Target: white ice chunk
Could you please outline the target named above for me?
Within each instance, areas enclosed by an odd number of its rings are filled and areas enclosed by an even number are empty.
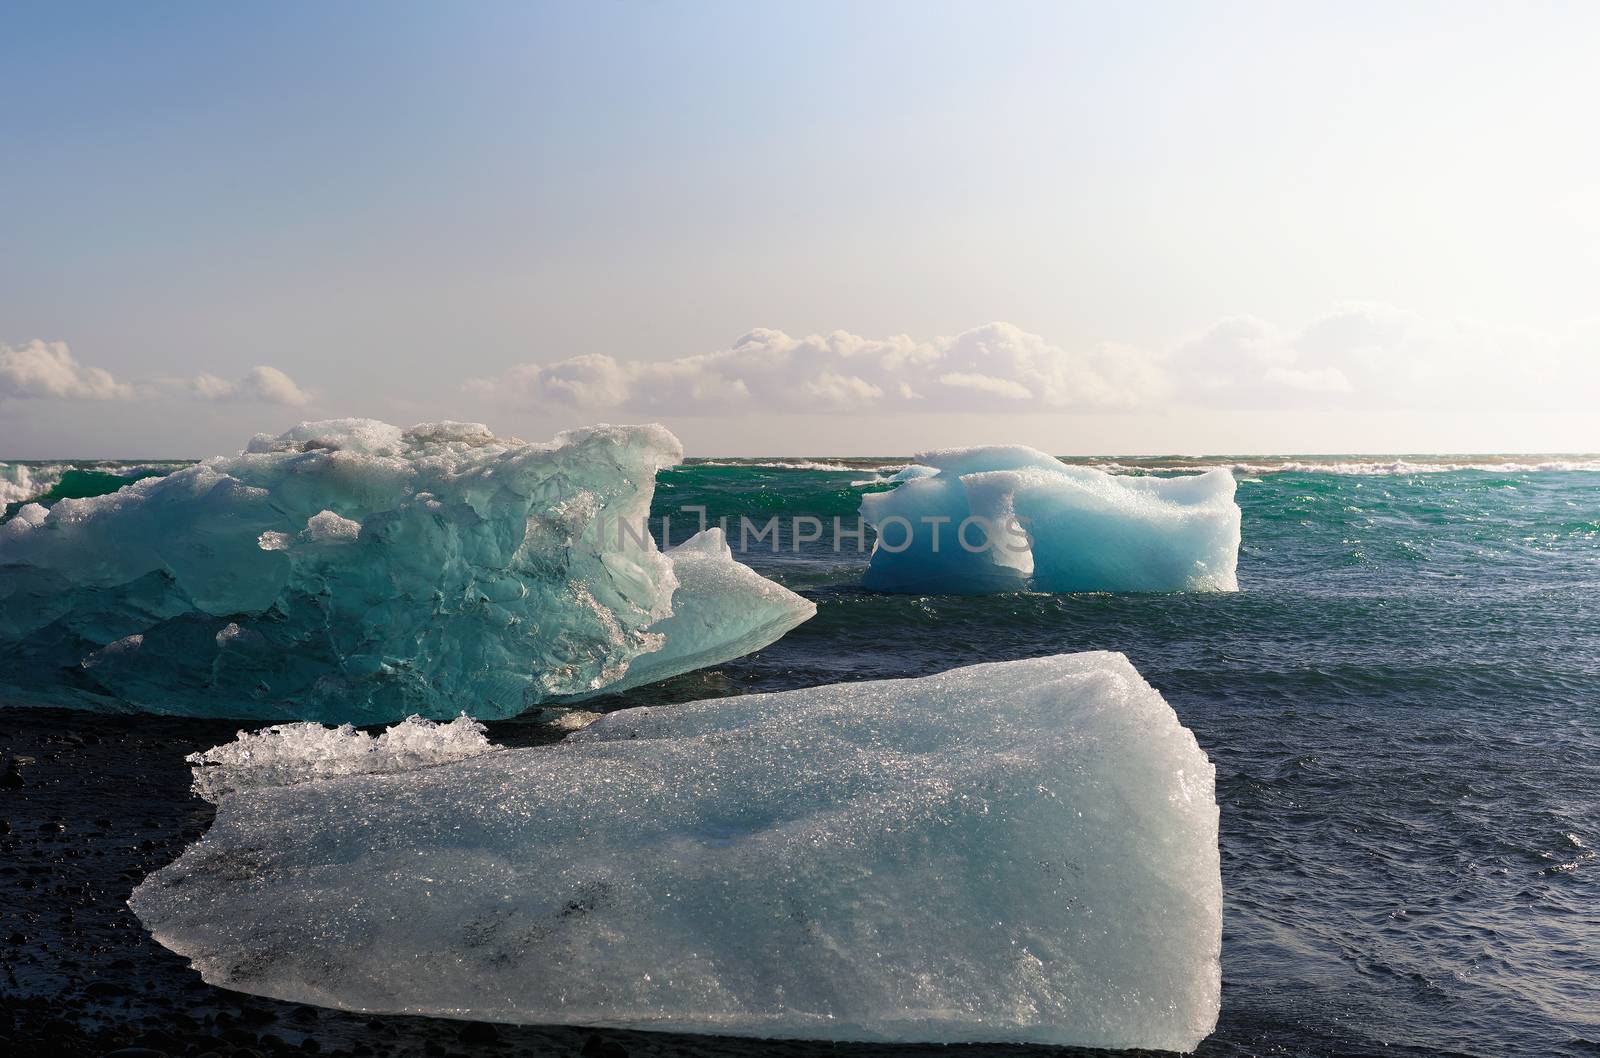
[[[1177,478],[1116,476],[1088,467],[1066,465],[1048,454],[1020,445],[934,451],[917,456],[917,463],[934,469],[905,479],[894,490],[864,495],[860,513],[879,533],[863,584],[876,590],[902,592],[979,593],[1013,591],[1237,591],[1237,557],[1240,540],[1240,511],[1234,499],[1235,480],[1225,468]]]
[[[287,1000],[354,1009],[488,1019],[839,1040],[1006,1041],[1191,1050],[1215,1027],[1220,995],[1221,892],[1213,766],[1171,709],[1120,654],[1090,653],[975,666],[920,679],[845,684],[612,713],[556,746],[500,751],[421,770],[251,790],[223,799],[209,834],[135,890],[130,904],[161,943],[190,959],[209,983]]]
[[[97,497],[23,508],[0,530],[0,694],[16,701],[182,714],[360,723],[393,722],[407,716],[504,718],[538,704],[664,677],[760,648],[815,611],[810,603],[723,557],[684,557],[692,582],[681,592],[684,620],[669,625],[680,580],[645,531],[656,471],[681,459],[680,442],[662,426],[598,427],[568,432],[543,445],[493,437],[482,424],[429,423],[406,430],[368,419],[306,423],[275,437],[257,437],[243,455],[210,460]],[[102,649],[131,636],[143,637],[137,652]]]
[[[48,517],[48,509],[40,503],[25,503],[16,512],[10,520],[0,524],[0,545],[9,538],[16,538],[43,523]]]
[[[447,421],[417,424],[405,431],[405,439],[414,442],[454,442],[477,446],[495,444],[498,440],[486,424]]]
[[[498,749],[487,740],[485,726],[463,715],[443,724],[413,716],[375,737],[346,724],[336,728],[308,722],[274,726],[254,733],[240,732],[235,741],[185,758],[193,767],[195,794],[214,803],[238,791],[289,785],[347,775],[392,773],[465,759]]]
[[[393,456],[402,454],[404,433],[400,428],[376,420],[349,418],[303,423],[280,435],[257,434],[246,449],[250,453],[308,452],[320,450],[353,452],[369,455]],[[425,433],[418,440],[435,440]]]
[[[331,511],[325,510],[308,519],[303,535],[309,540],[328,541],[354,541],[359,535],[361,526],[360,522],[343,517]]]
[[[918,464],[911,464],[901,469],[887,480],[894,482],[900,482],[933,476],[939,473],[938,469]]]

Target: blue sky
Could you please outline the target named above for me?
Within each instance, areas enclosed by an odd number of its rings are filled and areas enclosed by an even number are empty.
[[[1590,5],[359,3],[65,3],[0,5],[0,144],[0,457],[206,455],[307,417],[467,418],[531,438],[586,421],[660,419],[697,454],[899,452],[916,446],[1015,440],[1063,452],[1595,450],[1594,405],[1600,394],[1600,147],[1591,125],[1600,9]]]

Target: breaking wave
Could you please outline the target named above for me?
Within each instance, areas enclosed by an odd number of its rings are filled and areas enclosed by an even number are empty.
[[[780,460],[696,460],[687,465],[698,467],[733,467],[796,470],[820,472],[849,473],[857,472],[862,468],[838,462],[831,462],[807,460],[790,461]]]

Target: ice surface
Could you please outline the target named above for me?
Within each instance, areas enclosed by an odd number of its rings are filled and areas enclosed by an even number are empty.
[[[603,689],[607,694],[652,682],[680,673],[721,664],[772,643],[816,614],[816,605],[734,560],[721,528],[712,527],[666,552],[678,582],[671,615],[649,629],[665,638],[660,650],[637,657],[622,678]]]
[[[685,556],[684,619],[674,623],[675,563],[643,531],[658,469],[681,459],[679,441],[661,426],[588,428],[540,445],[496,437],[480,424],[428,423],[406,430],[370,419],[309,422],[278,436],[257,435],[243,455],[210,460],[97,497],[24,507],[0,528],[0,692],[19,702],[281,720],[391,722],[407,716],[503,718],[544,700],[580,697],[644,679],[632,665],[665,649],[646,666],[651,680],[755,650],[815,611],[811,604],[704,546]]]
[[[1214,1027],[1219,1005],[1221,897],[1213,768],[1189,731],[1121,654],[1090,653],[975,666],[921,679],[856,683],[615,712],[555,746],[504,750],[403,774],[363,775],[240,793],[223,799],[208,835],[136,889],[130,903],[161,943],[192,960],[208,982],[283,999],[349,1008],[535,1023],[563,1023],[839,1040],[1000,1041],[1191,1049]]]
[[[1240,511],[1234,500],[1235,480],[1227,469],[1174,478],[1115,476],[1093,468],[1067,465],[1047,454],[1021,445],[931,451],[918,456],[894,490],[864,495],[860,512],[879,534],[863,584],[877,590],[901,592],[979,593],[1013,591],[1132,591],[1237,590],[1236,566],[1240,537]]]

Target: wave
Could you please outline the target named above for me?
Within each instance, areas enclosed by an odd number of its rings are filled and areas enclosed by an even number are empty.
[[[1112,474],[1191,473],[1223,466],[1242,479],[1278,474],[1323,474],[1347,476],[1406,476],[1463,472],[1515,474],[1600,472],[1600,455],[1543,457],[1475,457],[1313,458],[1192,457],[1119,458],[1063,457],[1064,464],[1092,467]],[[46,503],[65,496],[95,495],[116,489],[118,477],[128,484],[139,478],[169,473],[190,461],[150,462],[88,460],[54,462],[0,463],[0,512],[34,501]],[[852,489],[894,483],[912,462],[883,462],[881,456],[831,460],[802,458],[698,459],[685,462],[680,469],[691,470],[702,467],[759,469],[858,475],[848,483]],[[84,473],[107,476],[102,483],[81,478]]]
[[[1506,474],[1600,472],[1600,455],[1489,456],[1295,457],[1204,456],[1196,457],[1062,457],[1062,463],[1095,468],[1113,474],[1198,472],[1221,467],[1231,469],[1239,478],[1275,474],[1324,474],[1370,476],[1403,476],[1471,471]],[[714,459],[689,461],[683,467],[732,467],[858,474],[850,485],[858,487],[891,482],[913,463],[905,462],[883,462],[878,459],[844,457],[837,460],[787,459]]]
[[[1114,461],[1088,464],[1111,473],[1157,473],[1201,470],[1225,466],[1240,476],[1256,477],[1272,474],[1330,474],[1352,476],[1406,476],[1470,471],[1505,474],[1600,472],[1600,458],[1550,460],[1535,462],[1504,460],[1442,461],[1382,460],[1331,460],[1327,461],[1289,460],[1269,462],[1196,460],[1191,462],[1165,464],[1157,462],[1132,464]]]
[[[90,497],[115,491],[122,486],[145,477],[165,475],[189,462],[148,462],[144,463],[91,460],[78,462],[44,463],[0,463],[0,511],[34,501],[48,505],[57,499]]]
[[[684,465],[689,469],[704,467],[733,467],[796,470],[821,472],[856,473],[861,471],[864,467],[847,465],[839,462],[827,462],[801,459],[792,461],[778,460],[698,460]]]
[[[72,468],[71,464],[29,465],[0,463],[0,506],[29,501],[48,492],[58,482],[65,471]]]

